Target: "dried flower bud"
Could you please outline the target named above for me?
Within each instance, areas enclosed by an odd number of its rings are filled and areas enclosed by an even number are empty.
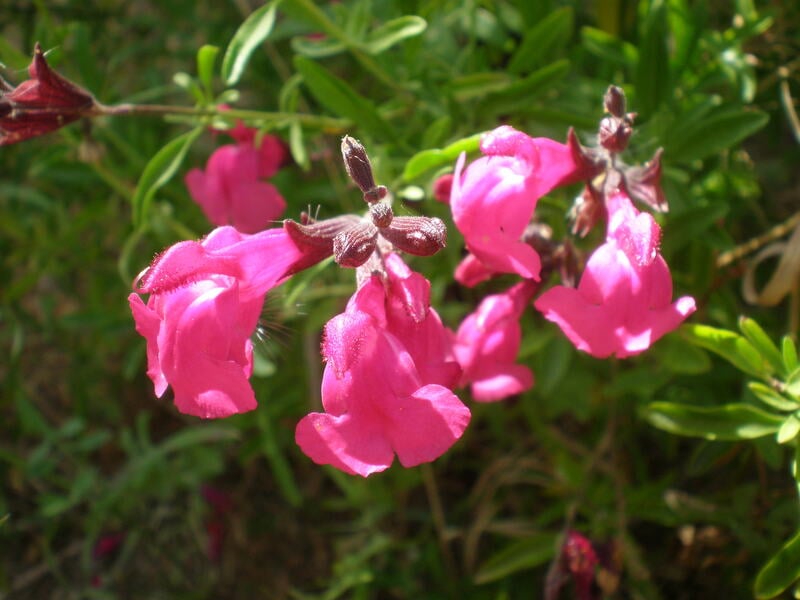
[[[584,189],[581,195],[577,197],[570,211],[570,217],[573,221],[572,233],[584,238],[605,215],[605,206],[602,195],[592,184],[587,184]]]
[[[446,227],[442,219],[425,217],[395,217],[389,227],[381,230],[381,236],[400,250],[412,255],[427,256],[434,254],[445,247],[447,234]]]
[[[619,87],[611,85],[607,90],[603,98],[604,108],[606,112],[617,118],[622,118],[625,116],[626,102],[624,91]]]
[[[12,144],[53,131],[84,116],[89,116],[98,106],[91,94],[50,69],[40,45],[36,43],[33,60],[28,69],[30,79],[23,82],[14,88],[2,79],[0,85],[0,145]]]
[[[373,253],[376,247],[378,231],[374,225],[366,221],[361,221],[336,235],[333,239],[333,250],[334,260],[342,267],[357,267],[365,263]]]
[[[392,209],[388,203],[377,202],[370,205],[369,210],[372,222],[376,227],[381,228],[387,227],[391,224],[394,217]]]
[[[619,153],[625,150],[633,131],[632,124],[627,118],[620,119],[615,117],[606,117],[601,120],[598,133],[598,144],[610,152],[615,153]]]
[[[651,160],[643,166],[631,167],[624,170],[623,177],[623,185],[631,197],[646,204],[655,210],[661,212],[668,212],[669,208],[666,198],[660,185],[661,171],[661,157],[664,151],[660,148]]]

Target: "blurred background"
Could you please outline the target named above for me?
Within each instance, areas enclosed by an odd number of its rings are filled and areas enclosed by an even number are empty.
[[[138,180],[157,151],[197,122],[188,117],[122,116],[79,122],[44,137],[0,148],[0,598],[299,598],[544,598],[546,575],[561,567],[558,541],[566,530],[578,531],[598,555],[591,598],[750,598],[756,572],[796,528],[797,502],[787,454],[774,443],[713,442],[669,436],[640,417],[643,404],[656,399],[710,406],[748,395],[741,373],[675,334],[634,360],[600,361],[576,352],[558,330],[532,311],[525,315],[521,360],[536,372],[532,391],[498,404],[469,404],[474,418],[464,438],[434,464],[407,470],[398,465],[366,480],[314,465],[293,443],[296,421],[319,405],[320,330],[354,291],[353,272],[332,267],[299,276],[267,300],[254,377],[257,411],[210,423],[177,413],[168,394],[158,400],[147,377],[144,340],[135,332],[127,301],[131,280],[161,249],[181,239],[198,238],[212,229],[182,183],[187,169],[202,166],[221,140],[209,131],[195,141],[176,176],[156,192],[142,223],[130,219]],[[585,143],[593,143],[607,85],[621,85],[637,118],[626,162],[644,162],[663,146],[663,181],[671,212],[656,216],[664,228],[662,251],[672,270],[677,295],[690,294],[699,302],[693,321],[732,329],[741,313],[756,318],[772,337],[797,333],[797,290],[771,308],[744,302],[741,284],[752,252],[780,238],[800,204],[800,126],[797,121],[800,7],[784,2],[442,0],[282,1],[271,36],[255,50],[229,104],[252,110],[327,115],[335,122],[253,121],[284,140],[293,157],[272,179],[288,202],[287,219],[311,208],[323,218],[361,209],[360,195],[347,180],[337,149],[344,132],[359,138],[371,153],[377,181],[391,187],[402,213],[438,216],[448,222],[449,247],[438,256],[411,262],[432,281],[433,304],[451,328],[491,290],[508,287],[508,280],[465,290],[451,278],[464,246],[445,205],[432,199],[433,181],[452,167],[457,153],[430,160],[420,154],[507,122],[530,134],[564,141],[571,125]],[[212,92],[196,90],[196,51],[206,43],[224,49],[244,18],[261,5],[251,0],[212,3],[102,0],[0,1],[0,59],[3,78],[15,85],[25,79],[34,43],[40,42],[52,67],[90,91],[104,104],[128,102],[186,106],[216,102],[224,82],[215,76]],[[580,187],[544,197],[537,212],[560,239],[568,235],[567,213]],[[775,262],[764,261],[753,274],[759,289],[769,278]],[[580,597],[567,572],[556,598]],[[407,14],[421,18],[391,29],[380,27]],[[587,253],[599,243],[595,235],[574,243]]]

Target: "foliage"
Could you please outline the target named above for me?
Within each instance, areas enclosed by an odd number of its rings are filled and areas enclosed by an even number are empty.
[[[581,530],[599,549],[598,594],[610,598],[773,597],[795,582],[798,573],[797,454],[800,427],[796,303],[769,308],[745,304],[740,291],[745,241],[761,236],[796,212],[798,145],[788,133],[792,95],[800,11],[739,0],[732,6],[672,0],[641,0],[635,3],[513,0],[276,1],[265,3],[66,2],[23,4],[0,13],[0,55],[6,79],[20,82],[35,42],[40,41],[52,66],[109,105],[157,103],[178,108],[168,113],[106,116],[1,150],[4,170],[0,183],[0,327],[3,427],[0,436],[0,593],[12,598],[250,597],[335,598],[517,598],[544,587],[567,530]],[[539,314],[525,314],[521,361],[535,371],[535,388],[501,404],[470,404],[474,421],[453,450],[433,464],[407,470],[398,466],[363,481],[311,463],[294,445],[294,424],[319,402],[319,331],[352,292],[352,273],[317,268],[299,275],[266,301],[264,321],[273,324],[256,346],[257,411],[210,423],[178,415],[169,401],[155,399],[145,372],[145,349],[124,302],[134,276],[166,245],[206,234],[210,227],[182,184],[182,173],[204,161],[218,143],[207,127],[232,127],[237,118],[286,141],[294,161],[273,178],[295,218],[310,207],[324,218],[362,208],[337,156],[341,135],[352,134],[370,150],[377,181],[393,190],[397,213],[438,216],[448,223],[449,244],[436,258],[413,262],[432,283],[432,304],[453,328],[495,285],[464,289],[452,281],[464,245],[445,206],[432,200],[432,184],[463,151],[476,155],[480,133],[506,122],[529,134],[563,141],[571,125],[586,142],[603,114],[599,99],[609,84],[620,85],[638,116],[626,161],[642,162],[663,146],[663,183],[671,212],[658,216],[676,288],[699,299],[693,322],[637,358],[605,362],[580,354]],[[536,212],[561,240],[576,188],[543,197]],[[122,533],[120,548],[102,555],[98,541]],[[598,245],[591,239],[574,241],[581,252]],[[222,492],[227,502],[211,501],[208,488]]]

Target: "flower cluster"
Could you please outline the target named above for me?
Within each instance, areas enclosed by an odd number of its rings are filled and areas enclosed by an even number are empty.
[[[262,228],[239,203],[253,200],[269,185],[259,180],[277,169],[275,143],[265,136],[257,147],[255,132],[240,125],[229,132],[239,143],[218,149],[204,173],[193,169],[186,178],[191,190],[224,223],[199,242],[181,242],[164,251],[140,276],[129,299],[138,330],[147,340],[148,373],[159,397],[171,386],[178,411],[206,418],[222,417],[254,409],[257,403],[249,380],[253,365],[252,337],[267,293],[292,275],[328,257],[355,271],[356,289],[344,311],[325,325],[321,351],[325,362],[320,409],[300,419],[295,432],[297,444],[314,462],[363,476],[388,469],[396,456],[407,467],[435,460],[463,435],[472,415],[454,390],[469,388],[474,401],[493,402],[527,391],[535,382],[530,368],[516,362],[522,339],[521,318],[530,305],[559,326],[577,348],[597,357],[625,357],[640,353],[694,311],[694,300],[686,296],[672,303],[672,283],[668,267],[659,252],[661,231],[653,216],[635,209],[632,195],[661,211],[667,207],[659,186],[659,155],[646,167],[625,167],[617,157],[631,135],[633,116],[625,113],[622,93],[613,87],[605,99],[609,115],[601,122],[598,148],[583,148],[571,130],[566,144],[530,136],[504,125],[482,138],[482,156],[466,167],[460,157],[453,175],[438,183],[434,190],[443,200],[447,189],[454,220],[464,236],[468,253],[454,274],[460,283],[473,286],[498,274],[516,274],[522,280],[503,292],[488,294],[455,331],[445,326],[430,302],[430,282],[406,264],[400,253],[428,257],[446,246],[446,227],[439,218],[394,215],[388,190],[374,181],[371,164],[362,145],[346,135],[341,144],[346,171],[361,191],[368,210],[364,215],[346,215],[318,221],[304,215],[300,221],[285,220],[280,227],[249,233],[249,227]],[[577,285],[579,259],[571,243],[553,241],[551,230],[533,217],[538,199],[557,187],[583,181],[586,188],[573,211],[574,233],[584,235],[602,219],[606,219],[606,240],[590,255]],[[555,271],[562,280],[533,299]]]
[[[239,123],[227,132],[237,143],[222,145],[213,152],[207,163],[205,171],[198,168],[191,169],[185,176],[185,183],[194,201],[199,205],[210,222],[218,226],[231,225],[243,233],[255,233],[267,227],[282,215],[286,207],[286,202],[274,185],[264,180],[274,175],[286,158],[286,149],[277,137],[265,134],[259,137],[257,130]]]
[[[480,147],[484,155],[465,168],[463,155],[456,166],[450,201],[455,223],[464,236],[469,253],[456,270],[456,280],[472,287],[498,273],[515,273],[526,280],[541,281],[542,266],[564,268],[569,253],[549,243],[543,260],[535,222],[531,223],[538,198],[559,186],[584,180],[586,187],[574,210],[574,232],[585,236],[603,216],[607,221],[606,241],[590,255],[577,288],[562,284],[545,291],[533,304],[547,319],[557,324],[577,348],[601,359],[613,355],[622,358],[641,353],[664,334],[676,328],[696,307],[691,297],[682,297],[672,304],[672,282],[669,270],[659,251],[661,229],[650,214],[639,212],[630,201],[632,195],[658,210],[666,210],[666,202],[660,188],[660,153],[645,167],[624,167],[615,155],[624,149],[632,132],[633,114],[626,113],[623,92],[612,86],[604,99],[608,116],[601,122],[596,149],[583,148],[571,130],[566,144],[530,136],[504,125],[484,136]]]

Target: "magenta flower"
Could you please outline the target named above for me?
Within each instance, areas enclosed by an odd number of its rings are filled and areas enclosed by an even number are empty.
[[[579,180],[584,174],[584,170],[570,146],[544,138],[532,138],[508,126],[501,126],[488,134],[481,140],[481,151],[486,155],[470,164],[462,174],[464,158],[460,157],[456,167],[451,196],[451,206],[455,223],[464,236],[468,250],[491,272],[516,273],[525,278],[538,280],[542,262],[535,250],[520,239],[532,216],[538,199],[557,186]]]
[[[459,363],[463,370],[460,386],[471,385],[472,396],[476,401],[487,402],[495,401],[529,390],[533,384],[533,375],[529,368],[515,363],[520,346],[522,334],[519,319],[532,298],[535,287],[530,281],[517,284],[504,293],[487,296],[473,313],[467,316],[458,329],[454,350]]]
[[[366,476],[389,468],[396,453],[402,465],[409,467],[434,460],[450,448],[463,433],[470,419],[470,411],[448,387],[458,379],[459,370],[448,358],[447,332],[435,312],[428,304],[428,283],[418,274],[410,272],[398,256],[390,255],[386,262],[388,280],[385,284],[380,275],[372,275],[351,298],[345,312],[331,319],[326,326],[322,352],[327,362],[322,382],[322,400],[325,413],[310,413],[297,424],[296,441],[306,455],[319,464],[329,464],[347,473]]]
[[[222,145],[211,156],[204,171],[196,168],[189,171],[185,177],[185,182],[194,201],[198,203],[209,221],[216,225],[232,225],[237,229],[245,233],[254,233],[263,229],[281,216],[286,207],[285,201],[275,186],[260,179],[264,177],[265,169],[262,153],[250,144]]]
[[[557,324],[576,347],[598,358],[614,355],[621,358],[641,353],[662,336],[675,328],[695,310],[695,300],[690,297],[682,297],[672,304],[672,281],[669,269],[659,252],[660,228],[651,215],[635,209],[627,195],[618,191],[607,200],[609,219],[606,242],[594,251],[589,259],[577,289],[555,286],[536,299],[535,306],[549,320]]]
[[[256,327],[266,293],[299,268],[308,259],[297,248],[283,229],[272,229],[250,236],[241,234],[230,226],[216,229],[201,242],[186,241],[176,244],[160,255],[138,279],[138,292],[151,294],[146,305],[137,293],[131,293],[129,300],[137,330],[147,341],[148,375],[154,383],[156,396],[161,397],[169,386],[173,388],[175,404],[180,412],[206,418],[219,418],[254,409],[257,403],[248,380],[252,372],[253,347],[250,338]]]

